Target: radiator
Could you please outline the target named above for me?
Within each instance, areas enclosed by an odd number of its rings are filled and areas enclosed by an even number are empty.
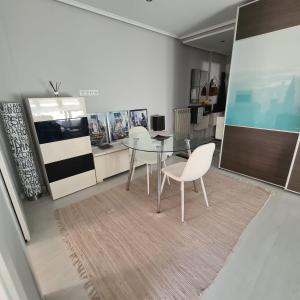
[[[190,134],[191,126],[191,115],[190,108],[184,108],[182,109],[174,109],[174,133],[178,135],[188,136]]]

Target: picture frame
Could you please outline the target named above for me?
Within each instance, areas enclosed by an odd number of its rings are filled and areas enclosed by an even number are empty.
[[[116,142],[123,139],[128,137],[129,135],[129,115],[128,111],[122,110],[124,111],[112,111],[107,113],[107,119],[108,129],[111,143],[112,142]]]
[[[148,113],[147,109],[134,109],[129,111],[130,129],[131,128],[139,126],[142,126],[148,130],[149,128],[149,124]]]
[[[87,115],[89,128],[89,132],[92,146],[99,146],[110,143],[108,131],[107,120],[106,114],[105,112],[101,112],[99,113],[95,113],[89,114]]]

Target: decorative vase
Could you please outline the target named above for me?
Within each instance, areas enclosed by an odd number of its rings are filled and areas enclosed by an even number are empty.
[[[42,192],[41,185],[34,160],[29,138],[25,123],[22,109],[22,105],[19,103],[0,103],[0,115],[3,122],[3,125],[8,138],[9,143],[11,150],[13,156],[23,189],[24,193],[27,198],[35,198]]]

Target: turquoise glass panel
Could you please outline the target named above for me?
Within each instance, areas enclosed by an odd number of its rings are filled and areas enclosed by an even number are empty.
[[[290,28],[242,40],[235,42],[232,60],[231,71],[227,104],[226,124],[230,125],[269,129],[296,132],[300,132],[300,26]]]

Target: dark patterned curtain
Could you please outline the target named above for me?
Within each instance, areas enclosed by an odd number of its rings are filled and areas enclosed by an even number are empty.
[[[24,116],[22,110],[22,105],[19,103],[0,103],[0,113],[4,129],[7,135],[12,154],[15,161],[20,180],[23,187],[24,193],[27,198],[34,197],[38,196],[41,192],[41,185],[35,164],[28,134],[24,120]]]

